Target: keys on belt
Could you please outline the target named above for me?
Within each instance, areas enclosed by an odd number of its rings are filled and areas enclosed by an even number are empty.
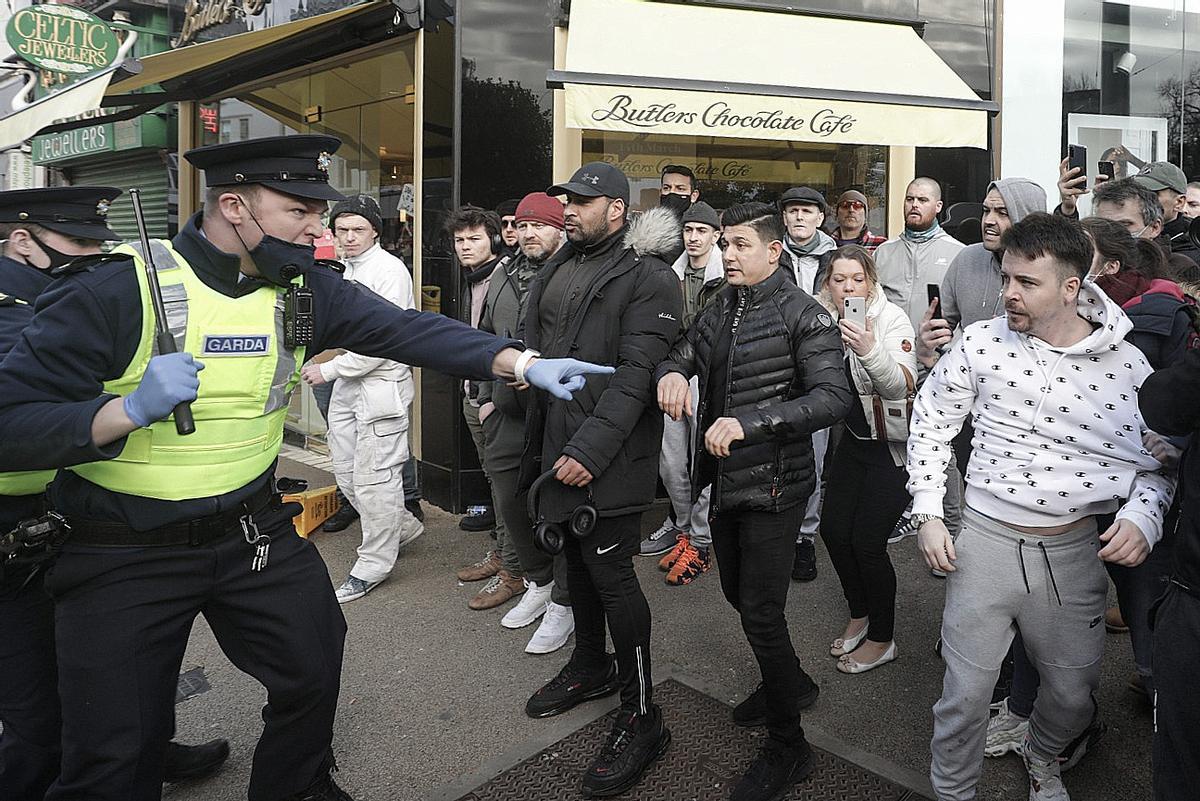
[[[260,532],[251,514],[246,514],[239,519],[245,540],[250,545],[254,546],[255,550],[251,566],[252,572],[260,572],[266,568],[268,562],[271,537]]]

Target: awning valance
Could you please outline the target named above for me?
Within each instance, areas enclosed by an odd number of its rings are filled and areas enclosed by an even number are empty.
[[[584,129],[801,141],[942,147],[987,147],[988,114],[997,110],[996,104],[982,100],[906,25],[637,0],[572,0],[565,69],[548,72],[548,85],[566,89],[566,125]],[[671,41],[689,42],[687,57],[676,57],[662,47],[667,32]]]
[[[119,66],[113,65],[78,81],[60,90],[41,98],[24,108],[0,119],[0,151],[20,144],[54,122],[98,109],[108,86]]]

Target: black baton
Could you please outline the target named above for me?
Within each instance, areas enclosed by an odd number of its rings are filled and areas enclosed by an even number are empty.
[[[140,190],[132,188],[129,192],[143,253],[143,263],[151,296],[156,330],[155,341],[160,354],[177,353],[176,340],[169,330],[163,297],[151,249],[140,198]],[[188,435],[195,432],[195,423],[189,402],[180,402],[173,410],[176,430],[179,435]]]

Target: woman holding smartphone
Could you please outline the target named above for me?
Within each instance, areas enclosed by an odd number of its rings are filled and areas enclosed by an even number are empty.
[[[838,671],[851,674],[869,671],[897,658],[893,633],[895,614],[896,577],[887,550],[887,538],[910,499],[906,490],[905,443],[907,436],[907,400],[914,390],[917,368],[912,325],[905,311],[887,300],[879,284],[873,257],[861,246],[850,245],[834,250],[818,300],[836,316],[845,348],[845,370],[859,398],[844,422],[827,481],[820,531],[849,605],[850,618],[842,633],[831,644],[830,654],[839,658]]]

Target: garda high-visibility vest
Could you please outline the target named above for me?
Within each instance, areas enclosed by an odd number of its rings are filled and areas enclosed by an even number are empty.
[[[165,500],[182,500],[220,495],[244,486],[267,470],[279,454],[290,397],[298,382],[305,348],[290,350],[283,345],[285,288],[266,286],[242,297],[230,298],[206,286],[167,240],[150,241],[168,318],[168,326],[180,350],[203,362],[198,398],[191,404],[197,430],[189,436],[178,436],[172,416],[130,433],[120,455],[111,460],[78,465],[68,468],[90,481],[114,492]],[[113,252],[133,254],[142,304],[142,327],[139,347],[122,377],[104,383],[104,391],[126,396],[138,387],[151,357],[156,355],[154,314],[139,246],[122,245]]]
[[[38,495],[45,491],[46,487],[53,481],[56,471],[52,469],[48,470],[0,473],[0,496],[15,496]],[[0,292],[0,304],[6,305],[10,304],[28,306],[28,302]]]

